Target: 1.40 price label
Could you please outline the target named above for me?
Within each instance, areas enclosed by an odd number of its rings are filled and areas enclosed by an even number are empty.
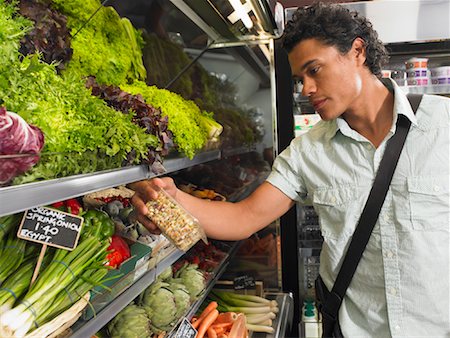
[[[75,248],[80,234],[83,222],[83,218],[79,216],[70,214],[59,210],[45,207],[36,207],[26,211],[24,215],[18,231],[17,236],[22,239],[36,242],[47,245],[70,250]]]

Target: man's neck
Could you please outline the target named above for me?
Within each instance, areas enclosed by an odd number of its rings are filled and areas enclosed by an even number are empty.
[[[384,139],[392,126],[393,116],[394,96],[384,84],[376,78],[372,78],[364,83],[363,90],[354,107],[343,115],[343,117],[352,129],[353,129],[366,138],[377,148]]]

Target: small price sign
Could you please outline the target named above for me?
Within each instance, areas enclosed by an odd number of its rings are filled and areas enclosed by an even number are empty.
[[[174,338],[195,338],[197,334],[197,330],[193,328],[190,322],[187,318],[183,318],[183,319],[178,329],[175,334]]]
[[[237,290],[252,288],[254,288],[256,284],[255,281],[254,277],[246,275],[242,275],[244,276],[241,276],[234,278],[234,289]]]
[[[22,239],[60,248],[72,250],[76,247],[81,231],[83,221],[82,217],[74,215],[55,209],[44,207],[36,207],[26,211],[21,222],[17,235],[17,237]]]

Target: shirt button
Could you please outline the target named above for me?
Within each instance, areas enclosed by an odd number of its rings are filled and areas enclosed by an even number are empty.
[[[367,143],[366,146],[367,149],[370,150],[372,149],[372,145],[369,143]]]
[[[335,203],[336,201],[336,196],[335,198],[334,196],[330,198],[331,203]]]
[[[387,250],[387,258],[393,258],[394,256],[393,252],[389,250],[388,252]]]
[[[440,191],[440,187],[438,186],[434,186],[433,188],[435,192],[439,192]]]
[[[394,296],[398,293],[397,292],[396,288],[392,287],[389,289],[390,294]]]
[[[397,325],[393,328],[397,331],[401,330],[400,329],[400,326],[398,325]]]

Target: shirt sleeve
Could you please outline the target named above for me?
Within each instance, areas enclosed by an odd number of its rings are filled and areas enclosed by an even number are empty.
[[[305,185],[300,170],[299,171],[300,158],[294,148],[293,142],[291,145],[284,150],[275,160],[270,174],[266,181],[277,188],[290,198],[296,202],[305,203],[307,195]]]

